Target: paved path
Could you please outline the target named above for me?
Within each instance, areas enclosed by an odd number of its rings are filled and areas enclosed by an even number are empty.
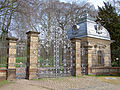
[[[15,83],[7,85],[4,86],[0,88],[0,90],[120,90],[120,84],[114,84],[106,83],[97,78],[93,77],[90,77],[86,76],[84,77],[69,77],[55,78],[51,78],[36,80],[28,80],[22,79],[24,80],[20,79],[22,80],[16,80]]]

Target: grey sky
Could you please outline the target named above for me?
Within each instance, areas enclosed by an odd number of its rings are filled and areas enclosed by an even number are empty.
[[[87,2],[85,1],[92,3],[90,4],[94,4],[95,8],[97,9],[99,5],[100,7],[104,5],[103,2],[103,1],[107,2],[108,1],[112,1],[110,0],[61,0],[59,1],[66,2],[79,1],[83,1]]]

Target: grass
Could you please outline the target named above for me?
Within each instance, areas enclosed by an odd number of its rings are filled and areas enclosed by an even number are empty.
[[[119,73],[115,75],[103,75],[105,74],[97,75],[90,75],[92,74],[87,75],[87,76],[100,77],[111,76],[116,77],[120,77],[120,73]]]
[[[19,62],[26,63],[27,61],[27,57],[16,57],[16,63],[21,63]]]
[[[5,64],[0,64],[0,68],[3,67],[7,67],[7,65]]]
[[[39,57],[40,63],[40,67],[54,67],[54,57],[52,56],[51,55],[46,63],[46,61],[43,57]],[[20,62],[24,64],[23,65],[22,67],[26,67],[27,59],[27,57],[16,57],[16,67],[20,67],[22,65],[19,65]],[[7,65],[7,58],[3,58],[4,64],[0,63],[1,64],[0,67],[7,67],[6,63]],[[59,57],[59,63],[58,61],[59,66],[63,66],[62,56]],[[48,66],[45,65],[48,64]]]
[[[0,68],[3,67],[7,67],[7,57],[3,56],[4,57],[0,57]]]
[[[108,83],[120,85],[120,77],[109,76],[105,76],[103,77],[99,77],[97,78],[103,81],[103,82],[107,82]],[[111,79],[106,79],[106,77],[109,78]],[[112,79],[112,78],[116,78],[117,79]]]
[[[0,82],[0,86],[7,84],[9,82],[6,80],[4,80]]]
[[[108,75],[96,75],[98,76],[94,75],[86,75],[89,76],[96,77],[98,79],[104,82],[114,84],[120,85],[120,76]],[[108,78],[110,79],[105,79]],[[116,79],[111,79],[114,78]]]
[[[16,57],[16,63],[18,63],[22,62],[23,63],[22,67],[26,67],[26,65],[25,65],[27,61],[27,57]],[[7,58],[5,56],[2,60],[1,58],[2,61],[0,61],[0,68],[3,67],[7,67]],[[20,67],[22,65],[16,64],[16,67]],[[1,62],[4,61],[4,63]]]
[[[49,57],[47,63],[46,61],[43,57],[39,57],[40,62],[40,66],[45,68],[46,67],[54,67],[54,58],[55,57],[51,56]],[[63,63],[62,56],[60,56],[59,59],[60,60],[56,63],[60,65],[58,66],[63,66],[64,64]],[[48,64],[48,66],[45,65]]]
[[[21,63],[19,62],[23,63],[22,66],[23,67],[26,67],[27,57],[16,57],[16,68],[17,67],[21,67],[21,66],[22,65],[18,64],[17,63]]]
[[[4,85],[10,84],[14,82],[12,81],[10,81],[4,80],[0,82],[0,87]]]

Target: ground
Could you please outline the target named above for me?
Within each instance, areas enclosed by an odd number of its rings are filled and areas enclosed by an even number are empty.
[[[18,80],[18,79],[14,81],[14,83],[3,85],[4,86],[0,87],[0,90],[120,90],[120,77],[103,77],[87,76],[82,76],[80,77],[68,77],[52,78],[47,78],[36,80],[28,80],[22,79]]]

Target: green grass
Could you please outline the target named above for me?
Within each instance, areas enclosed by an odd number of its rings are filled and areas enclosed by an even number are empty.
[[[21,65],[16,64],[16,67],[21,67]],[[22,66],[23,67],[27,67],[24,63]]]
[[[110,77],[108,76],[120,77],[120,73],[116,74],[118,75],[103,75],[105,74],[97,75],[89,75],[91,74],[87,75],[86,76],[99,77],[103,77],[107,76]]]
[[[39,57],[40,62],[40,66],[43,67],[54,67],[54,58],[55,57],[51,56],[49,57],[47,62],[46,61],[43,57]],[[59,57],[59,63],[58,61],[59,66],[63,66],[62,56]],[[46,66],[46,62],[47,64],[48,62],[48,66]],[[43,65],[42,66],[42,64],[43,64]]]
[[[104,82],[113,84],[118,85],[120,85],[120,77],[110,76],[104,76],[100,77],[96,77],[99,79],[103,81]],[[109,78],[110,78],[110,79],[106,79],[106,77]],[[117,78],[115,79],[111,79],[112,78]]]
[[[0,57],[0,68],[3,67],[7,67],[7,64],[6,66],[7,62],[7,57]]]
[[[6,80],[4,80],[0,82],[0,86],[7,84],[9,82]]]
[[[2,64],[1,63],[0,68],[3,67],[7,67],[7,65],[6,64]]]
[[[16,57],[16,61],[16,67],[21,67],[21,65],[19,64],[17,64],[18,63],[22,62],[22,64],[23,62],[22,67],[26,67],[27,59],[27,57]]]
[[[21,67],[23,67],[27,66],[25,65],[27,61],[27,57],[16,57],[16,63],[18,63],[22,62],[23,64],[23,66]],[[1,58],[0,64],[0,68],[3,67],[7,67],[7,58],[5,56],[2,60]],[[22,65],[16,64],[16,67],[20,67]],[[1,62],[4,61],[4,63]]]
[[[4,85],[10,84],[15,82],[11,81],[4,80],[0,82],[0,87]]]
[[[16,57],[16,63],[21,63],[19,62],[26,63],[27,61],[27,57]]]

